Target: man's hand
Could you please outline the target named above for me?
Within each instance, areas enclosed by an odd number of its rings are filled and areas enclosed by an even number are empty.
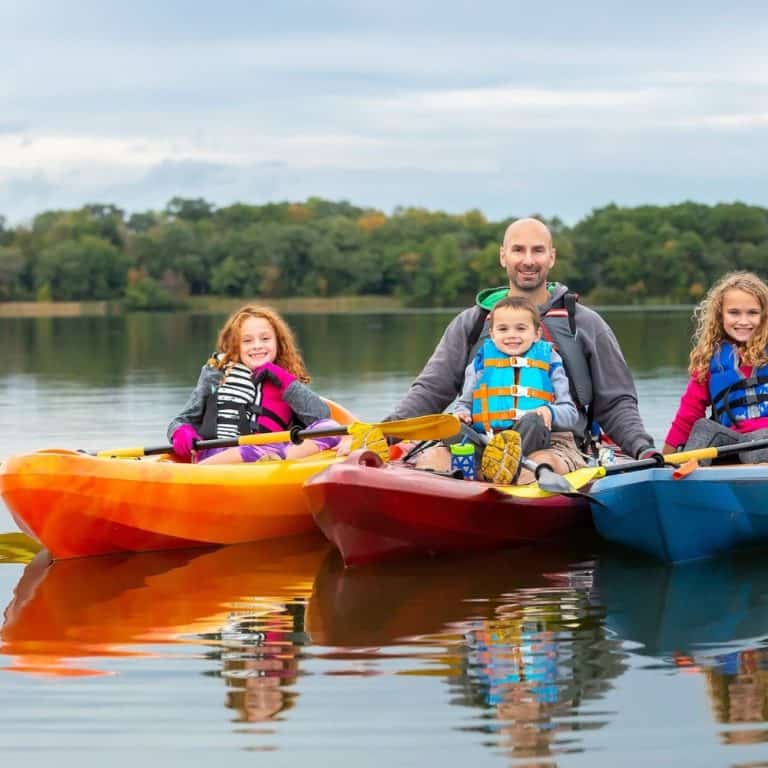
[[[665,465],[664,456],[656,447],[651,445],[640,449],[636,457],[638,460],[653,459],[656,461],[657,465],[661,467]]]

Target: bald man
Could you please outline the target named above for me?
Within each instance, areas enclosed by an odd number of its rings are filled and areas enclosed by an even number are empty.
[[[547,450],[530,452],[530,448],[539,446],[542,435],[537,433],[535,420],[526,420],[526,429],[521,430],[523,452],[535,461],[547,461],[557,472],[567,472],[585,465],[589,446],[590,416],[628,454],[635,457],[656,454],[653,439],[646,431],[639,413],[635,386],[615,336],[605,321],[594,311],[577,303],[577,298],[564,284],[548,282],[548,276],[557,259],[549,229],[538,219],[527,218],[514,221],[506,230],[500,250],[500,264],[507,274],[509,286],[481,290],[474,306],[463,311],[451,321],[425,367],[387,419],[400,419],[444,411],[461,391],[467,366],[488,334],[487,316],[497,301],[508,295],[526,296],[539,306],[545,339],[554,343],[564,362],[573,398],[580,412],[578,427],[568,432],[553,432]],[[446,470],[451,462],[447,447],[440,446],[421,455],[418,464]],[[466,425],[461,435],[449,442],[467,439],[474,443],[480,456],[488,439]],[[523,470],[517,482],[530,482],[534,478]]]

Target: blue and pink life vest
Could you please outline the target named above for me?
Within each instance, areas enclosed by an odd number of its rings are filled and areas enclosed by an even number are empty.
[[[713,419],[725,426],[732,428],[744,420],[768,417],[768,364],[754,369],[748,378],[740,370],[740,359],[736,347],[729,342],[723,342],[714,353],[710,365],[709,393]]]

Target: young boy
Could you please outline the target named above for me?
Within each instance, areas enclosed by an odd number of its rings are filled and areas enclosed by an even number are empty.
[[[463,389],[452,410],[465,424],[471,424],[476,431],[487,436],[488,442],[481,460],[481,473],[485,480],[498,483],[512,483],[517,475],[521,454],[520,431],[526,435],[525,450],[529,453],[549,447],[551,430],[566,431],[577,426],[578,412],[570,394],[569,384],[560,356],[549,342],[541,341],[541,324],[537,307],[526,297],[510,296],[496,303],[490,315],[490,335],[466,370]]]

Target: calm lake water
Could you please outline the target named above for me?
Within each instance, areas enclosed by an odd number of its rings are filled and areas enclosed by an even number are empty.
[[[347,570],[319,535],[222,549],[93,558],[50,564],[20,537],[0,501],[0,603],[5,609],[0,637],[0,743],[3,759],[28,764],[165,766],[189,761],[284,766],[328,765],[565,766],[665,765],[768,766],[768,572],[760,555],[669,569],[595,542],[577,549],[525,548],[486,555]],[[0,457],[46,447],[89,448],[157,444],[191,388],[224,317],[150,314],[103,319],[0,319],[4,363],[0,372]],[[291,317],[319,393],[340,401],[363,419],[378,420],[396,402],[432,349],[450,313]],[[660,442],[684,385],[690,311],[606,312],[635,374],[646,424]]]

